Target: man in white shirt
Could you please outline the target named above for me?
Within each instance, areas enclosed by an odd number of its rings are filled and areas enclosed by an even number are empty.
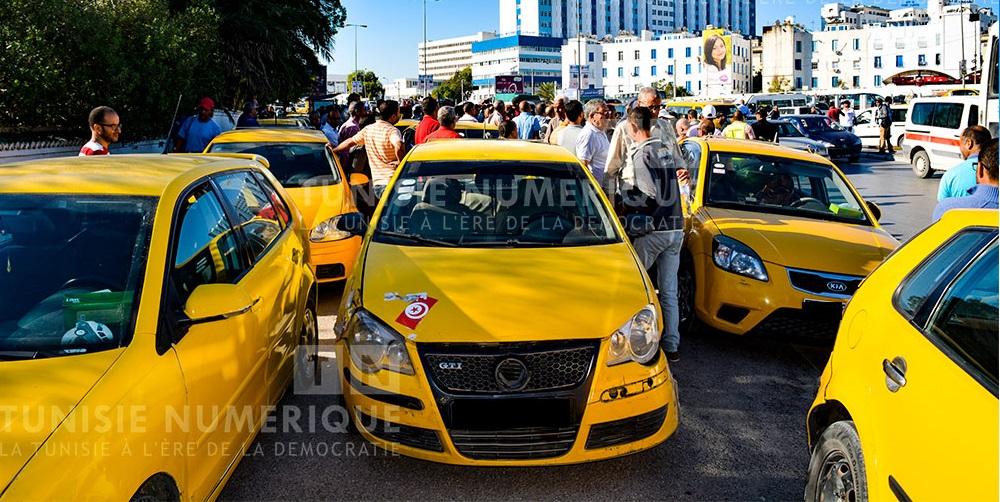
[[[849,132],[853,132],[853,128],[855,123],[855,119],[856,115],[853,109],[850,101],[845,100],[841,104],[841,114],[839,120],[840,126]]]
[[[580,134],[582,132],[585,121],[583,104],[577,100],[571,100],[565,103],[565,111],[567,120],[570,124],[561,128],[552,135],[555,142],[575,154],[577,141]]]
[[[478,123],[478,119],[476,116],[476,105],[471,102],[465,102],[462,108],[464,114],[457,120],[460,122],[473,122]]]
[[[603,185],[610,144],[605,131],[609,117],[609,109],[602,99],[591,99],[584,107],[584,112],[587,122],[579,134],[575,148],[576,155],[591,172],[599,184]]]

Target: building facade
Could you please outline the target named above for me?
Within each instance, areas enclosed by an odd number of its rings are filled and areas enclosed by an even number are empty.
[[[496,35],[490,32],[479,32],[472,35],[431,41],[427,41],[426,50],[423,42],[417,44],[417,63],[418,73],[422,75],[431,75],[435,81],[443,81],[449,79],[457,72],[472,64],[472,47],[474,43],[494,39]]]
[[[582,85],[582,89],[603,89],[606,97],[622,97],[634,95],[642,86],[651,86],[662,81],[684,88],[694,95],[709,95],[707,76],[702,62],[704,41],[702,37],[689,33],[668,34],[655,37],[652,32],[646,31],[637,36],[620,36],[607,43],[586,37],[570,39],[562,47],[562,75],[565,88],[575,89]],[[749,38],[731,33],[732,39],[732,60],[730,64],[732,79],[732,91],[724,94],[737,94],[750,92],[751,78],[751,42]]]
[[[790,18],[784,22],[763,27],[761,41],[762,52],[760,69],[762,90],[768,92],[801,90],[812,83],[812,63],[813,35],[802,26],[794,23]]]
[[[472,73],[473,85],[480,87],[474,96],[485,97],[495,95],[495,76],[520,75],[524,80],[524,91],[528,94],[536,94],[539,84],[552,82],[559,88],[562,80],[561,65],[561,49],[563,42],[560,38],[519,35],[511,35],[474,43],[471,50]]]
[[[602,38],[606,36],[617,36],[624,33],[637,34],[648,30],[656,36],[708,25],[723,27],[745,34],[753,34],[756,30],[756,0],[499,0],[500,24],[499,32],[503,35],[520,34],[567,39],[582,34]]]
[[[419,79],[416,77],[409,77],[395,79],[390,83],[383,84],[385,91],[386,99],[394,99],[398,101],[404,99],[409,99],[428,94],[439,86],[441,82],[437,81],[430,83],[425,86],[421,86]]]

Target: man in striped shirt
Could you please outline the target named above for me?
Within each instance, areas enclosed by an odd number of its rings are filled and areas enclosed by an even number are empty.
[[[102,155],[109,155],[109,145],[118,141],[121,130],[120,118],[114,110],[106,106],[101,106],[91,110],[88,120],[92,135],[91,139],[80,149],[79,156]]]
[[[372,185],[375,198],[380,199],[390,179],[404,154],[404,144],[401,134],[394,124],[400,120],[400,110],[398,102],[393,100],[386,100],[378,108],[379,119],[372,124],[361,129],[359,133],[340,143],[333,151],[337,153],[348,150],[354,146],[361,146],[365,147],[372,175]]]

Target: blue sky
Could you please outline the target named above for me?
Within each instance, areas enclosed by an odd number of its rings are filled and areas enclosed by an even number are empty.
[[[423,38],[423,0],[341,0],[348,12],[347,23],[368,24],[368,29],[358,29],[358,66],[375,71],[381,77],[390,78],[415,77],[417,73],[417,45]],[[465,35],[480,31],[496,31],[499,21],[499,0],[427,0],[427,35],[429,40]],[[809,29],[819,29],[819,12],[822,5],[837,0],[757,0],[758,33],[761,26],[792,15]],[[328,67],[328,74],[347,74],[354,70],[354,28],[345,28],[336,36],[334,58]],[[926,0],[882,0],[863,2],[891,8],[912,4],[925,8]],[[855,0],[841,0],[841,3],[854,4]]]

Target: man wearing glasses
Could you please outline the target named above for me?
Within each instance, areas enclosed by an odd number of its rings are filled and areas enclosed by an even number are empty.
[[[89,115],[88,120],[92,135],[90,141],[83,145],[78,156],[103,155],[109,155],[109,144],[116,143],[119,139],[121,130],[120,119],[117,113],[109,107],[105,106],[101,106],[92,110]]]

